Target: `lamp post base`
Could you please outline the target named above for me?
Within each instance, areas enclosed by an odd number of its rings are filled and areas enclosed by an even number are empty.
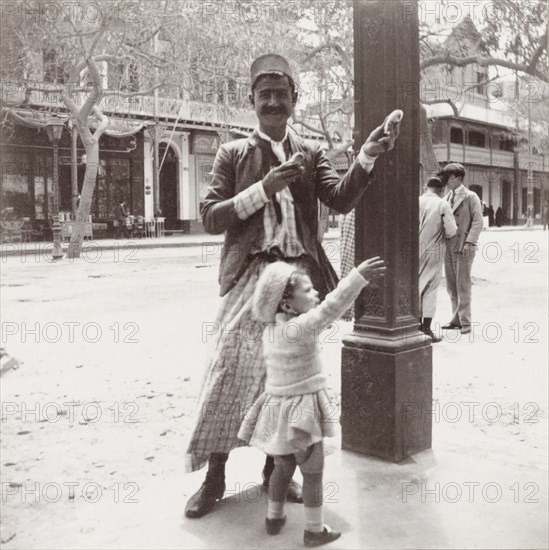
[[[54,216],[52,228],[53,238],[53,245],[52,258],[57,260],[63,258],[64,255],[62,250],[61,241],[61,227],[59,219],[59,216]]]
[[[391,342],[382,350],[379,345],[365,338],[352,335],[345,339],[342,354],[342,401],[341,419],[343,448],[398,463],[414,454],[431,447],[432,437],[432,348],[423,336],[409,338],[410,347],[400,347]]]

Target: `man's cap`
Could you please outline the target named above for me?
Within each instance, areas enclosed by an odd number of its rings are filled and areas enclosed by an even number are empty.
[[[444,187],[445,187],[445,183],[438,177],[433,177],[428,180],[427,185],[428,187],[432,187],[440,189]]]
[[[442,170],[437,173],[437,176],[449,176],[453,174],[465,174],[465,169],[462,164],[453,162],[446,165]]]
[[[266,54],[254,60],[251,66],[251,81],[252,86],[260,76],[272,74],[284,75],[290,78],[291,81],[294,81],[293,74],[287,61],[285,58],[277,54]]]

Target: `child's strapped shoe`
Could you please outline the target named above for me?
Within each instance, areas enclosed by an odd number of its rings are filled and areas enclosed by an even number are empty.
[[[329,526],[325,525],[323,531],[319,532],[304,530],[304,545],[307,547],[314,547],[329,543],[336,540],[341,536],[341,532],[333,531]]]
[[[282,518],[276,518],[272,519],[267,517],[265,520],[266,530],[269,535],[274,535],[278,534],[286,522],[286,515]]]

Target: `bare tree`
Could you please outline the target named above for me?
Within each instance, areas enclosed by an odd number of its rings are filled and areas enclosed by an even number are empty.
[[[458,32],[464,40],[442,41],[452,29],[449,25],[442,24],[435,26],[425,20],[420,23],[420,66],[422,82],[438,81],[442,72],[451,72],[453,68],[474,65],[480,67],[493,67],[517,71],[531,79],[547,82],[549,77],[547,59],[547,4],[543,1],[529,2],[526,7],[519,0],[503,0],[495,5],[496,13],[489,17],[481,36],[467,15],[461,22]],[[311,46],[304,41],[304,52],[301,58],[301,68],[316,71],[322,83],[337,75],[334,88],[340,92],[338,98],[333,93],[331,109],[323,111],[321,107],[316,114],[318,121],[296,115],[293,120],[309,130],[325,137],[330,149],[346,150],[352,142],[351,123],[346,137],[336,146],[332,133],[333,125],[331,119],[333,115],[348,111],[348,106],[353,100],[352,81],[353,77],[352,2],[348,0],[332,5],[335,14],[329,14],[309,32]],[[426,111],[422,107],[420,122],[420,161],[428,173],[437,170],[438,165],[434,151]],[[422,104],[448,103],[455,115],[459,116],[459,109],[455,102],[444,97],[429,99],[421,97]],[[472,87],[482,86],[497,79],[499,75],[460,90],[463,97]],[[471,54],[471,47],[478,48],[478,53]],[[337,25],[332,24],[337,18]]]

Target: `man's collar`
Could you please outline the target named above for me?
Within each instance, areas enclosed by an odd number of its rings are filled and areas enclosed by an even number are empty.
[[[454,191],[454,194],[460,194],[464,193],[466,189],[462,182]]]
[[[256,131],[259,137],[268,142],[277,144],[278,143],[283,143],[288,137],[288,129],[286,126],[286,130],[285,135],[283,139],[279,141],[275,141],[267,135],[260,130],[258,125],[258,127],[256,127]]]

